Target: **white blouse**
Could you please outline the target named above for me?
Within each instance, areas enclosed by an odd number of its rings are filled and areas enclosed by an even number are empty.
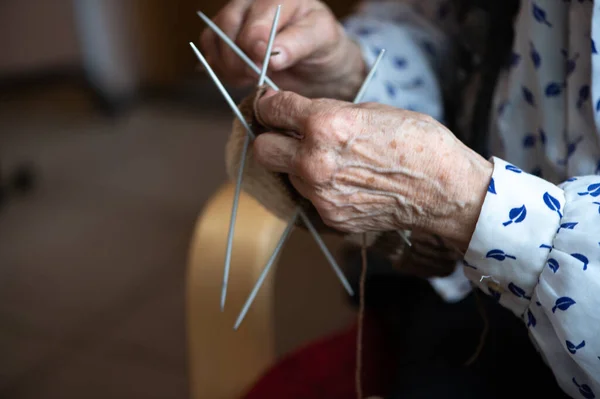
[[[600,7],[589,0],[523,0],[515,24],[512,65],[500,76],[491,113],[490,142],[494,171],[478,222],[468,250],[455,275],[445,279],[432,279],[431,283],[446,300],[460,299],[473,287],[477,287],[521,318],[541,356],[552,369],[561,388],[572,397],[593,398],[600,393],[600,219],[600,60],[594,38],[600,39]],[[456,30],[447,0],[364,2],[357,12],[344,21],[347,32],[361,45],[366,63],[371,65],[382,47],[387,53],[364,99],[426,113],[444,122],[442,93],[445,67],[451,67],[452,35]]]

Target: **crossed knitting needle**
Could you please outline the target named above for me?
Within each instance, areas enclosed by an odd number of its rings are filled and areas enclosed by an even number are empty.
[[[229,94],[213,71],[202,54],[193,43],[189,43],[194,52],[247,132],[242,151],[238,173],[229,230],[226,254],[224,275],[221,300],[221,310],[224,310],[230,266],[233,236],[245,161],[250,140],[255,138],[254,134]],[[302,209],[298,207],[294,213],[271,256],[262,271],[236,321],[234,329],[238,329],[264,281],[290,234],[299,216],[320,247],[342,284],[350,295],[354,295],[353,290],[320,236]],[[272,26],[262,69],[258,68],[228,36],[202,12],[197,12],[202,20],[252,69],[259,75],[258,86],[262,86],[266,81],[275,91],[280,90],[266,75],[270,58],[272,54],[272,47],[280,14],[281,4],[277,8]],[[377,58],[354,100],[355,104],[360,102],[385,52],[383,49]],[[409,246],[410,243],[402,231],[400,234]]]

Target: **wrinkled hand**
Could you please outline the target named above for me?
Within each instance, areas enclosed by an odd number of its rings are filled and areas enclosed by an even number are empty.
[[[278,133],[265,133],[258,136],[254,143],[254,153],[257,161],[270,170],[289,174],[292,183],[299,193],[311,201],[326,224],[339,230],[349,232],[381,231],[409,229],[437,235],[453,241],[461,250],[465,249],[475,228],[492,172],[492,164],[462,144],[448,129],[429,116],[374,103],[355,104],[334,100],[311,100],[294,93],[269,91],[258,103],[257,111],[261,120],[271,129],[278,131],[294,131],[301,139]]]
[[[366,73],[363,59],[358,45],[348,38],[341,25],[327,6],[322,2],[315,0],[232,0],[221,10],[213,20],[259,67],[262,65],[273,20],[277,5],[282,5],[277,32],[273,47],[273,53],[279,53],[271,58],[269,65],[269,77],[281,87],[311,97],[323,97],[351,99],[358,90]],[[256,84],[257,76],[219,37],[206,27],[201,38],[201,47],[210,64],[220,77],[230,84],[241,87]]]

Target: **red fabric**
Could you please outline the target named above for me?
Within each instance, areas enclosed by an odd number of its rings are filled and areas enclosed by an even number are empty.
[[[252,388],[242,399],[306,399],[343,399],[356,398],[355,379],[356,355],[356,324],[348,329],[316,341],[286,356],[270,369]],[[362,379],[364,397],[375,395],[385,395],[390,381],[393,361],[389,356],[390,350],[386,350],[383,330],[377,323],[365,317],[363,334]]]

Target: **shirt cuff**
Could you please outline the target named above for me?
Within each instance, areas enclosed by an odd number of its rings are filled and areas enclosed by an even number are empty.
[[[548,259],[554,239],[559,229],[565,204],[565,194],[561,188],[535,176],[524,172],[518,168],[496,157],[492,157],[494,170],[476,227],[465,256],[465,275],[473,284],[492,297],[519,317],[523,315],[529,304],[540,275]]]

